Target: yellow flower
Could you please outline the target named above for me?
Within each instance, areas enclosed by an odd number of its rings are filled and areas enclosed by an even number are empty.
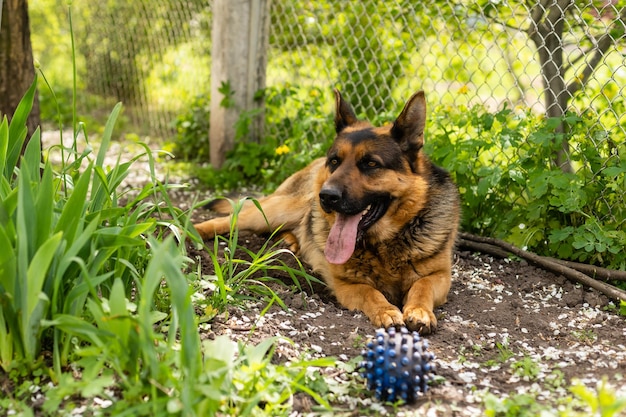
[[[464,85],[458,89],[458,93],[461,94],[467,94],[469,91],[469,87],[466,85]]]
[[[281,155],[286,154],[290,152],[290,150],[288,146],[284,144],[275,149],[276,156],[277,155]]]

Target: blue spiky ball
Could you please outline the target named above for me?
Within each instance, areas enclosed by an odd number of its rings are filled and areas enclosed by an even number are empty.
[[[398,330],[394,327],[387,329],[377,329],[375,338],[367,342],[367,349],[362,352],[361,373],[366,380],[368,389],[374,390],[375,396],[380,400],[393,402],[399,399],[409,402],[415,401],[420,395],[426,393],[429,383],[434,377],[435,366],[433,353],[429,352],[427,340],[421,339],[417,332],[409,332],[404,326]]]

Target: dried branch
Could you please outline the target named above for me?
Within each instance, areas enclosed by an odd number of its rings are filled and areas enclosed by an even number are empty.
[[[496,239],[477,236],[461,232],[460,237],[461,239],[460,246],[489,253],[498,256],[505,256],[510,253],[554,273],[562,275],[570,280],[592,288],[615,300],[621,300],[626,301],[626,292],[616,287],[601,281],[594,279],[582,272],[564,264],[556,261],[552,258],[544,257],[538,255],[531,252],[525,251],[506,242]],[[617,275],[621,275],[621,271],[611,271],[614,277]]]

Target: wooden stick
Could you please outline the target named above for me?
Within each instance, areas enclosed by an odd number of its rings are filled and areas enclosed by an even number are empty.
[[[599,279],[606,282],[611,280],[618,281],[622,281],[626,282],[626,271],[614,270],[588,264],[568,261],[550,257],[540,256],[549,261],[555,262],[581,272],[595,279]],[[493,238],[482,238],[489,239],[492,243],[483,243],[476,241],[481,237],[464,233],[464,238],[460,240],[459,245],[460,247],[485,253],[502,258],[508,257],[508,252],[502,248],[503,241]]]
[[[600,267],[592,265],[581,263],[562,260],[553,258],[548,258],[553,260],[558,263],[579,271],[596,279],[600,279],[604,281],[608,281],[613,280],[618,281],[622,281],[626,282],[626,271],[613,270]]]
[[[584,273],[555,261],[551,258],[539,256],[531,252],[525,251],[517,247],[506,242],[491,238],[477,236],[465,233],[460,233],[461,247],[465,246],[469,248],[483,248],[487,250],[491,250],[491,254],[498,254],[495,256],[501,256],[504,252],[508,252],[554,273],[562,275],[568,279],[595,289],[600,292],[613,299],[626,301],[626,292],[618,288],[603,282],[594,279]],[[485,246],[490,244],[492,248]]]

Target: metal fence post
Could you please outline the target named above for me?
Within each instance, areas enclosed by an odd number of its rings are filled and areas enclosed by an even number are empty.
[[[265,87],[265,73],[269,28],[269,0],[215,0],[213,4],[211,90],[211,107],[209,139],[210,143],[210,161],[214,167],[219,168],[224,161],[226,153],[233,147],[235,136],[235,124],[242,113],[255,109],[262,109],[263,101],[254,99],[255,93]],[[254,117],[250,127],[252,140],[260,140],[263,128],[263,117],[262,112]],[[224,87],[227,82],[230,86],[228,91],[233,94],[226,98]]]

